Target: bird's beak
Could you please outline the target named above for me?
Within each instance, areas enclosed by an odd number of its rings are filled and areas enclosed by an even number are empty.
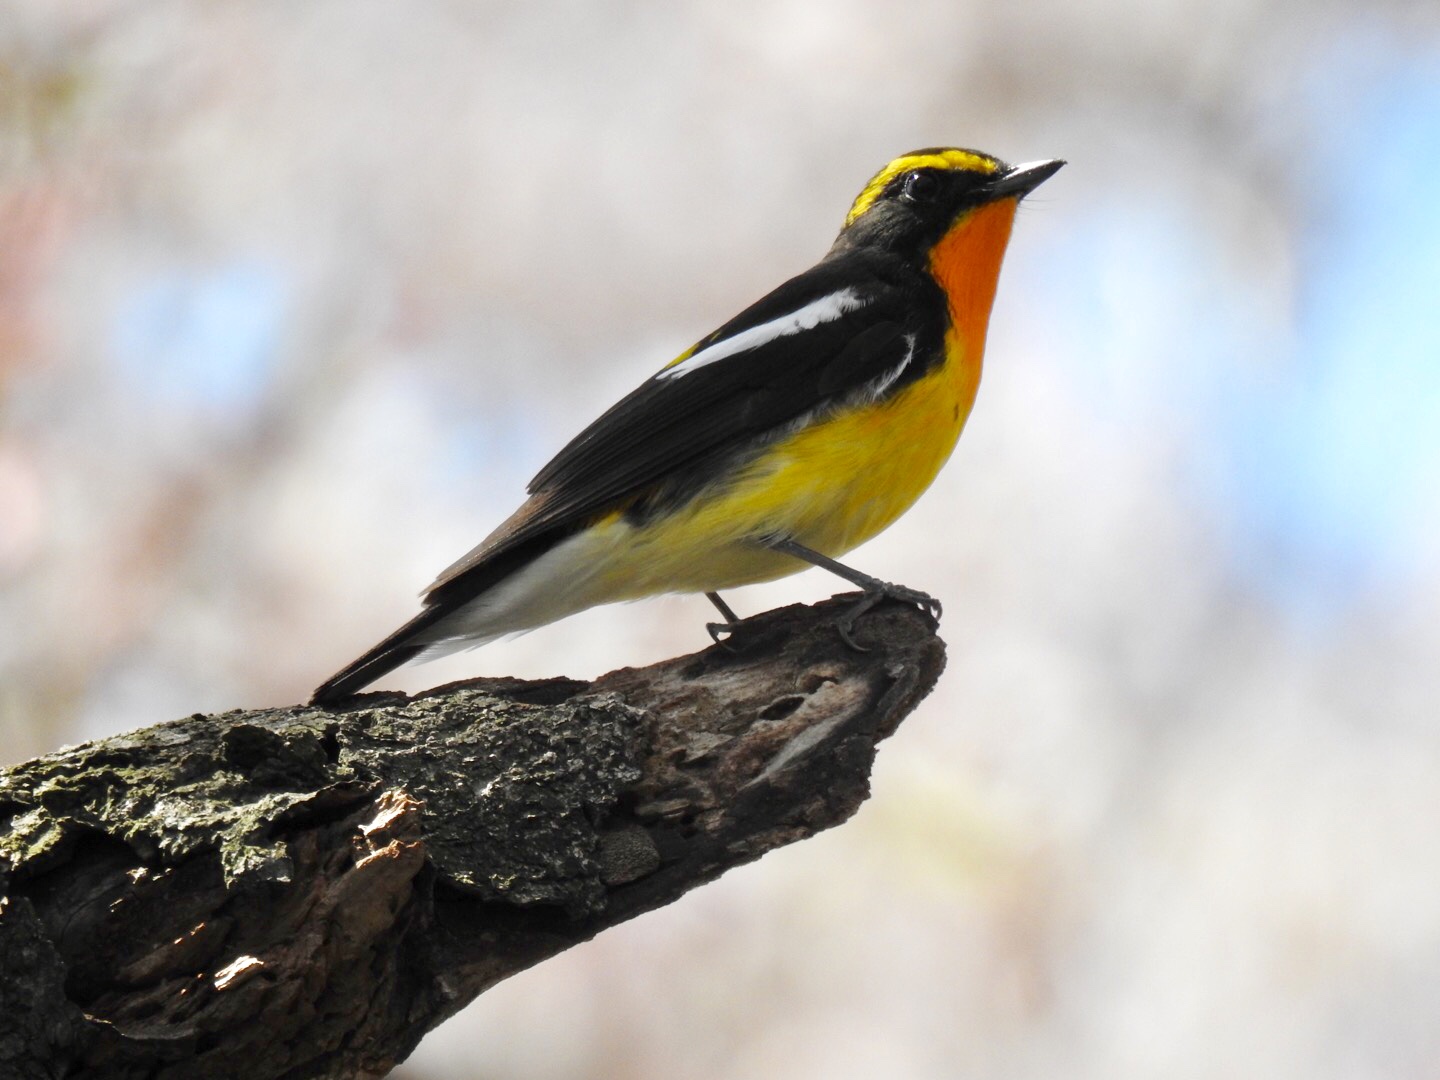
[[[1013,197],[1019,199],[1027,195],[1067,163],[1059,158],[1026,163],[1016,166],[989,185],[989,191],[993,198]]]

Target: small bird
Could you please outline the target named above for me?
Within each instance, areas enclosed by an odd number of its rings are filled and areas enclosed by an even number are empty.
[[[1065,163],[1052,159],[1013,166],[974,149],[928,148],[903,155],[879,170],[856,198],[830,251],[816,265],[780,286],[663,367],[573,439],[530,481],[528,500],[473,550],[440,574],[424,594],[421,613],[317,688],[311,703],[334,704],[413,658],[427,659],[534,628],[597,605],[666,593],[705,592],[725,620],[708,626],[717,641],[739,621],[718,592],[820,566],[860,587],[862,595],[836,624],[848,645],[858,616],[886,596],[917,604],[938,620],[940,604],[924,593],[883,582],[834,560],[887,527],[926,490],[955,446],[976,397],[990,312],[1017,204]]]

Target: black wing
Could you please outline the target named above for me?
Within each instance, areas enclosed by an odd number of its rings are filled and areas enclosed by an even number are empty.
[[[885,382],[889,391],[921,373],[907,360],[926,353],[915,348],[922,328],[915,324],[915,305],[898,289],[874,279],[857,285],[854,275],[822,265],[791,281],[706,338],[687,354],[691,359],[663,369],[606,412],[566,446],[533,479],[528,490],[547,501],[546,519],[553,521],[601,512],[676,477],[707,472],[706,466],[722,466],[738,450],[802,416]],[[846,290],[854,306],[836,317],[686,370],[709,349]]]

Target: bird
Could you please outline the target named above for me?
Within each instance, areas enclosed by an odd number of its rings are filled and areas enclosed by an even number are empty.
[[[858,649],[853,627],[866,610],[888,596],[914,604],[938,621],[941,604],[923,592],[879,580],[836,560],[890,525],[927,489],[955,447],[976,398],[991,308],[1018,203],[1066,163],[1058,158],[1015,165],[974,149],[932,146],[896,157],[875,174],[855,198],[829,251],[813,267],[791,278],[662,367],[571,440],[530,482],[526,501],[470,552],[443,571],[422,595],[422,612],[319,686],[311,704],[334,706],[411,659],[429,659],[541,626],[597,605],[666,593],[705,593],[725,620],[707,627],[723,643],[739,621],[720,591],[821,566],[860,588],[861,596],[836,622],[843,641]]]

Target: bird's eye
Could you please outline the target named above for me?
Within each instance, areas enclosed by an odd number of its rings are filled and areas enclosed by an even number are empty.
[[[922,204],[932,201],[939,193],[941,185],[939,180],[932,171],[914,171],[905,177],[902,188],[902,195],[908,201]]]

